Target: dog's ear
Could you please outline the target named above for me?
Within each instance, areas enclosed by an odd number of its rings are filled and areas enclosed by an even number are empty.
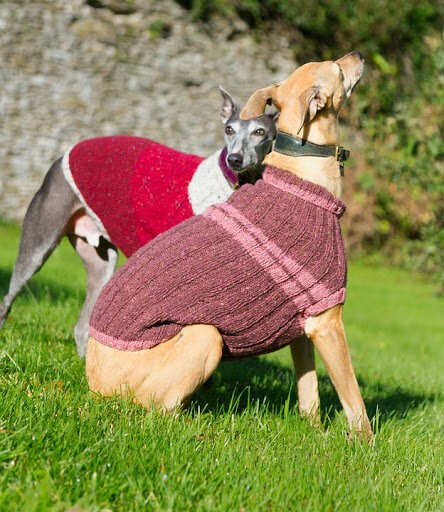
[[[327,102],[327,96],[325,92],[322,88],[317,86],[313,86],[305,90],[300,94],[299,99],[301,116],[299,128],[296,133],[297,133],[309,122],[315,117],[317,113],[324,108]]]
[[[223,124],[226,124],[232,116],[240,111],[240,107],[230,94],[219,84],[219,89],[223,99],[222,104],[221,113],[221,117]]]
[[[276,113],[275,111],[273,115],[272,113],[272,118],[277,129],[278,119],[279,121],[279,116],[280,112],[278,111],[276,111]]]
[[[279,107],[276,101],[275,94],[279,85],[280,84],[273,84],[269,86],[258,90],[253,93],[240,113],[240,119],[246,120],[258,117],[265,113],[265,109],[267,104],[269,105],[274,104],[278,109]]]

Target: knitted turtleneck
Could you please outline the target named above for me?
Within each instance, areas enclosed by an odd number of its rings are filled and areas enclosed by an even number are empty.
[[[90,323],[90,334],[99,342],[121,350],[134,351],[150,348],[178,333],[182,326],[189,324],[211,324],[218,328],[224,339],[224,358],[235,358],[254,355],[276,350],[303,334],[305,319],[345,301],[346,261],[339,219],[346,206],[322,187],[303,180],[288,172],[268,167],[263,178],[254,185],[245,185],[233,194],[228,202],[208,208],[204,214],[193,217],[162,234],[135,253],[107,284],[97,302]]]
[[[102,235],[113,243],[128,257],[148,241],[167,229],[197,213],[201,213],[210,205],[225,201],[232,193],[232,188],[220,169],[219,162],[220,151],[205,159],[199,156],[180,152],[146,138],[118,135],[84,140],[75,145],[64,155],[62,166],[65,177],[89,214],[95,221]]]

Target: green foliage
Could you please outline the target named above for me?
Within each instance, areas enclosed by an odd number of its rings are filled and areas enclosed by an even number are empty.
[[[324,429],[314,428],[298,417],[290,352],[288,348],[262,358],[221,364],[210,387],[200,390],[187,409],[176,416],[167,416],[118,400],[102,400],[88,393],[83,362],[76,355],[72,331],[84,295],[84,273],[81,263],[69,244],[64,242],[17,300],[0,336],[0,512],[123,511],[308,511],[434,511],[443,510],[444,424],[443,328],[443,299],[435,297],[431,286],[401,270],[351,263],[345,318],[356,373],[376,434],[374,448],[346,441],[344,415],[324,368],[319,363],[320,389]],[[18,244],[18,228],[0,223],[0,241],[3,256],[0,266],[0,297],[5,292]]]
[[[253,29],[274,28],[278,31],[286,34],[290,41],[300,45],[297,57],[305,59],[338,57],[338,52],[353,50],[358,48],[368,56],[376,55],[376,61],[386,58],[391,59],[393,55],[400,56],[407,49],[420,50],[424,35],[428,33],[432,27],[439,31],[442,27],[440,16],[443,12],[442,4],[437,0],[379,0],[375,1],[365,0],[322,0],[310,3],[295,0],[177,0],[180,4],[191,10],[194,17],[206,20],[213,14],[226,15],[230,13],[236,13],[247,21]],[[420,65],[420,58],[414,65]],[[393,69],[390,62],[388,68]]]
[[[363,123],[371,143],[377,145],[378,150],[369,152],[368,162],[373,166],[381,180],[380,186],[384,188],[385,201],[378,198],[379,217],[387,221],[398,238],[403,238],[402,250],[398,251],[395,256],[403,263],[434,273],[440,273],[440,287],[444,287],[444,183],[444,48],[437,38],[430,37],[427,41],[429,49],[430,63],[428,72],[418,82],[415,93],[397,99],[390,113],[376,112]],[[393,238],[388,237],[384,249],[392,254],[395,247]],[[391,206],[387,209],[387,196]]]
[[[171,28],[169,24],[160,19],[153,21],[149,27],[148,31],[148,35],[151,39],[155,39],[164,38],[168,36],[171,31]]]

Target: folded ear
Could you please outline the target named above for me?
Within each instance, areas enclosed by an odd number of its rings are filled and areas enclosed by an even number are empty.
[[[279,84],[273,84],[269,86],[261,89],[260,89],[253,93],[242,110],[239,117],[244,120],[259,117],[265,113],[266,104],[270,105],[273,103],[279,109],[275,96]]]
[[[299,99],[301,116],[299,128],[296,133],[297,133],[309,122],[314,118],[318,111],[322,110],[325,106],[327,102],[327,96],[325,92],[322,88],[317,86],[313,86],[305,90],[300,94]]]
[[[226,124],[233,114],[237,113],[240,109],[239,105],[227,91],[219,84],[219,89],[222,96],[222,100],[221,117],[223,124]]]
[[[280,113],[281,112],[277,111],[273,114],[271,114],[276,127],[277,129],[277,124],[279,119],[279,115]]]

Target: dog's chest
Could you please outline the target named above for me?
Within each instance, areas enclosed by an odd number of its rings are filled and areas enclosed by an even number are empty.
[[[233,190],[221,171],[219,165],[219,161],[220,151],[218,151],[210,157],[202,161],[196,169],[187,187],[187,191],[190,204],[194,214],[198,214],[202,213],[210,206],[224,202],[229,198]]]

